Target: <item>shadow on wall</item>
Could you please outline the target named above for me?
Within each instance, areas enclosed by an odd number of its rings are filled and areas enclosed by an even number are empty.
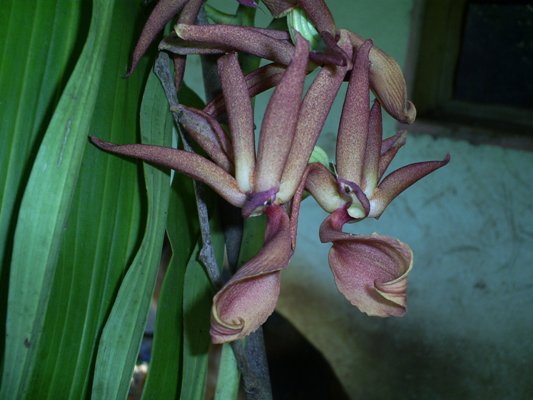
[[[517,399],[533,398],[533,384],[530,371],[533,364],[533,315],[530,311],[533,294],[533,254],[531,243],[533,236],[533,210],[530,206],[533,180],[524,178],[533,165],[533,153],[488,146],[473,146],[464,142],[418,136],[410,138],[407,146],[399,154],[399,163],[403,164],[437,154],[445,149],[454,155],[448,167],[409,189],[395,200],[379,221],[363,221],[348,228],[351,232],[367,234],[375,231],[398,238],[411,246],[414,252],[414,270],[409,274],[408,311],[406,317],[384,319],[367,317],[354,308],[337,291],[326,260],[330,245],[321,245],[318,240],[318,229],[312,223],[324,219],[324,212],[307,200],[303,203],[297,249],[291,265],[283,274],[281,295],[278,310],[296,326],[324,354],[352,399],[449,399],[456,398],[479,399]]]

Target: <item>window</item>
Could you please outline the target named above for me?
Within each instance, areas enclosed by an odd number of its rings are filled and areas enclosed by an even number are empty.
[[[518,138],[528,135],[533,138],[533,1],[509,0],[431,0],[422,2],[418,44],[418,50],[414,86],[412,96],[418,110],[419,119],[423,125],[434,123],[447,124],[455,127],[455,131],[468,132],[469,138],[475,141],[492,141],[496,138],[502,144],[512,144]]]

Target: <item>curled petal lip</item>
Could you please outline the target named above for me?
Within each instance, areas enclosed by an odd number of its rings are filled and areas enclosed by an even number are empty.
[[[268,219],[264,245],[257,255],[248,261],[215,296],[212,310],[211,327],[210,333],[214,343],[222,343],[235,340],[245,336],[253,332],[263,323],[274,310],[278,298],[280,286],[280,271],[288,265],[292,252],[289,217],[281,206],[275,205],[266,208],[265,212]]]
[[[361,311],[369,315],[383,317],[404,315],[406,310],[406,300],[407,276],[412,268],[413,257],[411,249],[405,244],[395,239],[377,234],[367,235],[353,235],[342,232],[342,225],[351,219],[345,208],[334,211],[321,225],[320,232],[321,241],[334,243],[328,257],[338,290],[354,305]]]

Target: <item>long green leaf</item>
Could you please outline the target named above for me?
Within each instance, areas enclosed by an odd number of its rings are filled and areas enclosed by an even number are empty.
[[[85,152],[70,215],[64,229],[64,238],[50,296],[45,322],[37,356],[37,367],[32,372],[27,398],[61,398],[80,399],[86,397],[91,385],[97,345],[103,325],[108,316],[126,267],[130,263],[141,240],[146,216],[143,201],[144,182],[139,179],[140,165],[104,153],[89,144]],[[104,57],[103,72],[98,97],[89,132],[118,143],[131,143],[139,140],[139,110],[148,70],[146,62],[141,63],[136,74],[128,79],[123,79],[132,47],[138,34],[141,8],[131,6],[131,2],[119,1],[115,6],[107,51]]]
[[[133,369],[140,346],[160,261],[166,221],[170,183],[168,175],[154,167],[144,164],[144,173],[148,195],[148,216],[145,236],[137,254],[121,285],[110,315],[105,327],[99,345],[92,394],[94,399],[117,399],[126,398]],[[141,110],[141,124],[142,142],[170,146],[172,127],[172,121],[166,106],[166,98],[157,78],[153,72],[149,77]]]
[[[182,381],[180,398],[184,400],[203,400],[205,395],[208,360],[208,353],[210,342],[209,330],[210,322],[210,314],[213,294],[213,289],[203,265],[198,261],[199,249],[198,245],[189,262],[185,275],[184,292],[184,319],[183,360]],[[217,218],[211,218],[211,238],[217,262],[220,267],[223,260],[224,246],[223,234]]]
[[[59,99],[73,66],[72,62],[79,54],[87,33],[88,21],[81,23],[80,14],[87,4],[68,0],[50,0],[46,2],[37,2],[5,0],[0,8],[0,258],[0,266],[7,267],[9,260],[7,253],[9,244],[8,235],[13,233],[16,213],[27,177],[28,165],[34,156],[34,147],[44,134],[51,115]]]
[[[1,398],[21,398],[28,383],[27,378],[35,364],[36,349],[42,332],[42,326],[65,224],[78,175],[86,142],[86,137],[94,108],[103,66],[102,58],[105,54],[112,17],[114,1],[95,0],[94,4],[90,31],[81,55],[64,91],[41,144],[23,196],[15,234],[10,275],[10,286],[8,306],[6,349],[4,365],[9,366],[3,369]]]
[[[157,312],[152,351],[146,384],[143,393],[143,400],[175,400],[179,392],[182,348],[183,312],[183,295],[185,270],[194,248],[194,238],[198,237],[199,230],[197,218],[192,210],[196,208],[192,183],[190,179],[182,175],[176,174],[174,178],[173,187],[170,198],[167,226],[167,232],[172,251],[172,255],[162,286],[157,306]]]
[[[222,349],[215,393],[215,400],[236,400],[239,392],[240,376],[237,364],[237,361],[234,355],[231,345],[227,343],[223,345]]]

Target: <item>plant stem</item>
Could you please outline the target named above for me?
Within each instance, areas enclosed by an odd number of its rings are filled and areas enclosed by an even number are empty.
[[[262,326],[246,338],[233,342],[232,347],[234,351],[238,366],[241,372],[243,379],[244,390],[246,395],[246,400],[272,400],[272,393],[269,373],[263,337],[263,333]]]
[[[232,343],[232,347],[242,376],[247,400],[272,400],[272,394],[268,367],[263,338],[262,329],[260,328],[245,339]],[[199,258],[206,267],[210,279],[214,286],[218,288],[222,286],[222,281],[211,244],[211,238],[207,207],[203,197],[202,185],[196,183],[195,188],[203,245]],[[179,105],[175,86],[169,65],[170,57],[161,51],[156,62],[155,71],[163,86],[176,124],[179,128],[179,113],[176,111]],[[225,238],[230,260],[235,266],[238,255],[242,238],[242,219],[234,219],[235,213],[231,212],[233,216],[230,221],[225,220]],[[204,81],[207,99],[212,98],[220,89],[220,85],[216,71],[216,64],[213,59],[207,60],[202,57],[202,66],[204,70]],[[192,150],[185,136],[180,130],[180,135],[183,141],[185,150],[192,151]],[[205,14],[201,11],[199,15],[200,20],[205,19]]]
[[[205,200],[205,190],[202,184],[193,181],[195,193],[197,209],[199,218],[203,245],[199,257],[200,260],[205,266],[210,279],[213,285],[218,288],[222,286],[221,278],[211,242],[211,236],[209,224],[209,218],[207,206]],[[160,52],[155,65],[155,72],[162,84],[170,106],[175,123],[179,130],[181,139],[185,150],[189,152],[193,151],[186,137],[179,127],[179,114],[176,110],[179,104],[173,78],[171,74],[169,65],[170,59],[166,53]]]

